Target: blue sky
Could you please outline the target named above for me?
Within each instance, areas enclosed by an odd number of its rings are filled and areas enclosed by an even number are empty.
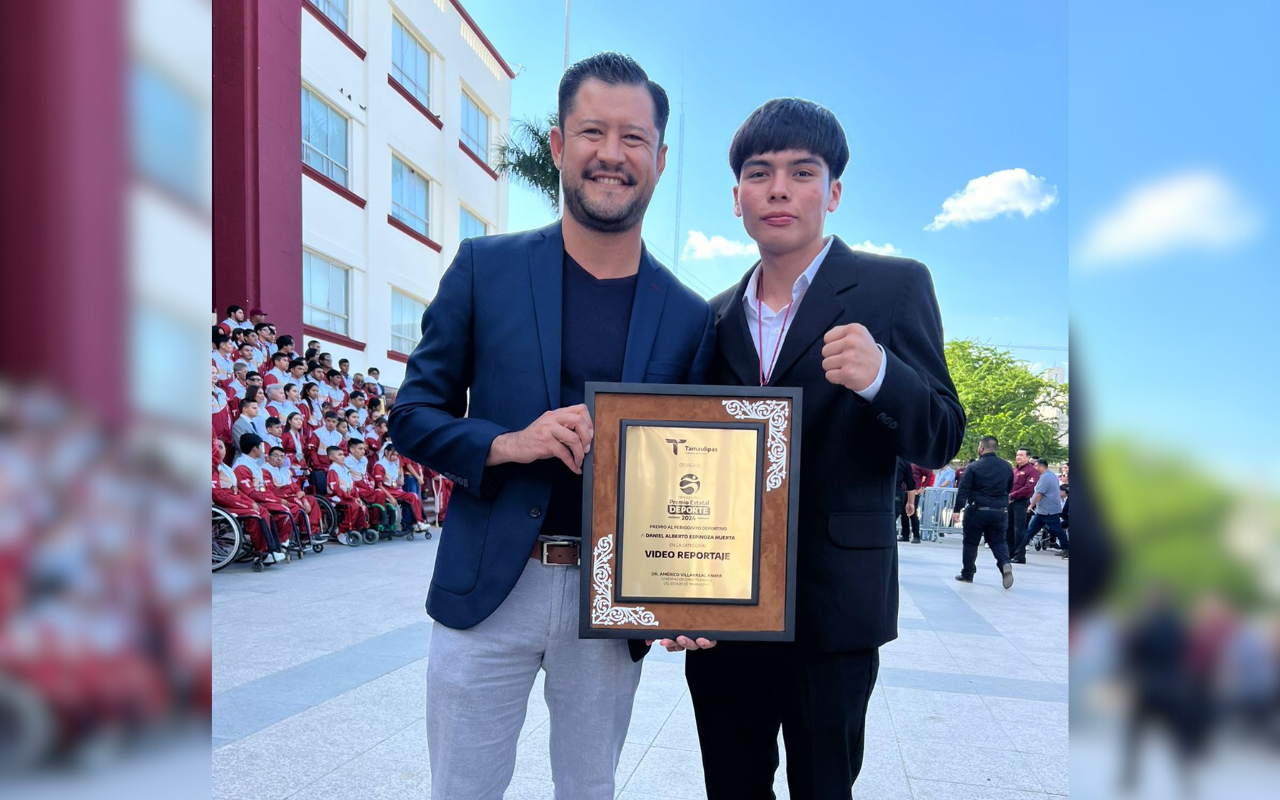
[[[1071,243],[1086,243],[1099,219],[1107,219],[1133,187],[1176,184],[1180,175],[1210,175],[1208,184],[1234,197],[1224,214],[1204,193],[1184,192],[1181,209],[1164,207],[1165,216],[1179,216],[1182,230],[1204,225],[1201,236],[1180,238],[1149,223],[1146,234],[1149,256],[1134,252],[1100,265],[1072,257],[1071,280],[1074,366],[1082,371],[1098,427],[1171,444],[1205,464],[1280,488],[1280,472],[1274,467],[1280,434],[1273,412],[1280,390],[1273,353],[1276,286],[1276,192],[1280,171],[1275,151],[1280,139],[1280,60],[1273,38],[1280,25],[1280,5],[1269,3],[1194,4],[1181,1],[1137,8],[1091,0],[1071,5],[1070,181],[1073,201],[1068,230]],[[1143,243],[1142,226],[1130,226],[1131,242]],[[1243,218],[1257,218],[1252,226],[1238,224]]]
[[[617,3],[576,1],[572,8],[570,60],[609,48],[631,54],[668,91],[673,103],[667,168],[644,221],[645,239],[652,251],[670,267],[676,254],[675,206],[680,102],[685,108],[684,191],[678,240],[682,250],[690,230],[742,243],[749,241],[732,210],[732,178],[725,153],[739,122],[766,99],[799,95],[830,107],[844,124],[852,150],[840,209],[828,219],[828,229],[851,244],[867,242],[925,262],[933,273],[948,338],[974,338],[1000,345],[1036,345],[1063,350],[1014,349],[1018,357],[1047,366],[1067,362],[1068,308],[1067,237],[1067,16],[1062,3],[859,3],[649,2],[622,11]],[[553,110],[564,56],[564,2],[467,0],[466,7],[508,62],[522,71],[513,84],[512,118],[539,117]],[[925,231],[948,199],[978,178],[1018,168],[1040,179],[1041,198],[1055,197],[1048,210],[1013,214]],[[737,281],[754,260],[750,255],[681,261],[680,277],[708,297]],[[544,225],[554,218],[539,197],[513,185],[508,228],[517,230]]]

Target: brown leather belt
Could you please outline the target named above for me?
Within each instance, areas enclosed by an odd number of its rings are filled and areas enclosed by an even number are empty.
[[[535,544],[529,558],[538,560],[545,565],[578,565],[580,561],[580,545],[578,540],[561,540],[539,539]]]

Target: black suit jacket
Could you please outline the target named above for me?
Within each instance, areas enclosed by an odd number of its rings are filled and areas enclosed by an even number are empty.
[[[898,569],[893,506],[899,457],[932,469],[944,466],[960,449],[966,420],[945,363],[940,313],[928,269],[916,261],[853,251],[837,237],[797,309],[779,354],[769,385],[803,387],[802,450],[799,489],[797,596],[797,643],[827,652],[874,648],[897,637]],[[824,334],[834,326],[855,322],[865,325],[887,354],[886,374],[877,395],[869,403],[850,390],[827,381],[821,365]],[[749,270],[737,286],[712,300],[717,330],[717,353],[711,368],[711,382],[730,385],[758,385],[759,359],[746,322],[743,297],[751,274]]]

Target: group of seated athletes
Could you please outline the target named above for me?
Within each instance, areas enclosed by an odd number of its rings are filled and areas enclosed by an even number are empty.
[[[369,368],[367,377],[349,374],[349,362],[342,358],[336,370],[318,341],[311,341],[303,358],[295,357],[292,336],[278,336],[260,309],[253,309],[247,322],[242,307],[232,305],[225,320],[213,329],[212,380],[212,504],[240,518],[257,557],[267,564],[279,562],[299,531],[320,532],[321,512],[312,494],[325,494],[336,507],[338,540],[345,545],[347,537],[390,532],[396,506],[408,507],[413,531],[426,530],[421,491],[430,484],[436,492],[437,521],[443,524],[451,483],[399,454],[387,435],[388,401],[376,368]]]

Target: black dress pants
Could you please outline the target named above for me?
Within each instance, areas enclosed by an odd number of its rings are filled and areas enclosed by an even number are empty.
[[[1014,558],[1025,558],[1025,546],[1019,550],[1016,544],[1025,531],[1027,526],[1027,512],[1029,501],[1028,497],[1009,501],[1008,507],[1006,539],[1008,553]]]
[[[1011,559],[1005,537],[1007,511],[1000,509],[981,509],[975,506],[969,506],[964,512],[962,559],[962,574],[971,578],[976,570],[976,556],[981,539],[985,537],[999,568]]]
[[[877,649],[837,653],[817,653],[791,643],[753,642],[720,642],[714,649],[686,653],[686,672],[697,723],[708,800],[774,800],[773,784],[779,761],[778,732],[781,727],[787,755],[787,779],[791,797],[847,800],[862,765],[865,738],[864,719],[879,667]]]

